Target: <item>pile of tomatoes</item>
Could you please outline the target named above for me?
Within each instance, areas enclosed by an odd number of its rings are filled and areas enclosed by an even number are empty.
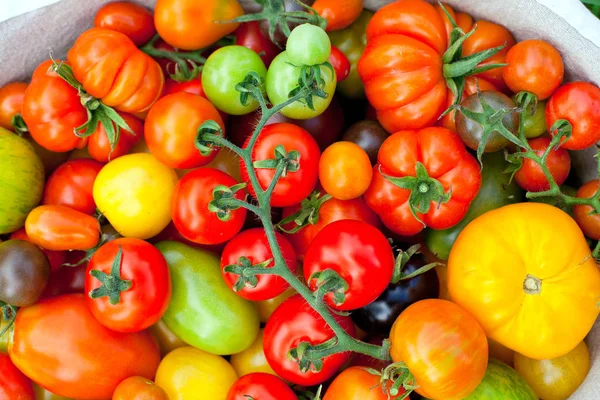
[[[363,0],[262,1],[263,11],[249,17],[237,0],[158,0],[153,12],[131,2],[108,3],[95,14],[94,27],[79,36],[63,60],[50,59],[37,66],[29,82],[11,82],[0,89],[0,394],[2,400],[291,400],[478,399],[495,400],[565,400],[583,383],[591,364],[585,340],[599,314],[600,272],[591,251],[600,239],[600,217],[590,199],[598,196],[600,179],[575,188],[569,151],[587,149],[600,140],[600,88],[589,82],[565,82],[562,55],[542,39],[517,42],[507,28],[425,0],[395,0],[375,13],[363,9]],[[274,106],[282,109],[265,121],[261,116]],[[275,265],[285,264],[284,273],[268,273]],[[306,359],[305,353],[322,351],[320,359]]]

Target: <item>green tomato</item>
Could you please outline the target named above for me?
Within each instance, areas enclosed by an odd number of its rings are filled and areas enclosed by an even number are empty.
[[[266,89],[268,97],[273,105],[278,105],[288,100],[290,92],[298,86],[298,81],[301,76],[301,68],[292,64],[285,50],[277,56],[272,62],[267,73],[266,84]],[[321,77],[326,83],[321,87],[327,94],[326,98],[314,96],[312,97],[314,109],[310,109],[304,100],[294,102],[282,109],[281,113],[288,118],[297,119],[308,119],[313,118],[323,113],[328,107],[332,100],[336,87],[336,78],[333,69],[322,65],[314,68],[320,68]]]
[[[292,63],[298,66],[305,65],[316,65],[324,63],[327,61],[331,52],[331,43],[329,37],[325,31],[319,27],[307,23],[297,26],[291,33],[286,44],[286,50]]]
[[[504,158],[503,152],[495,152],[483,154],[482,185],[478,194],[472,202],[466,215],[458,224],[450,228],[443,230],[426,229],[425,236],[425,242],[428,249],[437,257],[443,260],[447,260],[451,249],[456,239],[460,233],[472,220],[489,211],[510,204],[520,202],[524,197],[523,192],[513,179],[509,184],[510,174],[504,172],[508,165]]]
[[[475,390],[463,400],[537,400],[538,398],[534,391],[528,384],[514,369],[499,361],[491,359],[488,364],[483,380]]]
[[[527,138],[534,138],[538,137],[547,132],[547,128],[545,116],[546,101],[538,101],[533,116],[528,112],[525,113],[524,122],[524,133]]]
[[[207,60],[203,68],[201,77],[203,89],[209,100],[220,110],[226,113],[234,115],[242,115],[247,114],[255,110],[259,107],[259,103],[250,96],[244,106],[240,100],[240,92],[236,90],[236,85],[244,80],[247,75],[251,72],[255,72],[264,80],[267,72],[265,65],[260,56],[250,49],[243,46],[232,45],[223,47],[211,54]]]
[[[190,345],[212,354],[227,355],[240,352],[251,346],[259,332],[260,323],[257,310],[252,303],[236,295],[227,285],[221,276],[219,256],[205,250],[193,248],[179,242],[165,241],[155,245],[165,257],[170,268],[172,283],[172,298],[168,309],[162,318],[164,322],[175,335]]]

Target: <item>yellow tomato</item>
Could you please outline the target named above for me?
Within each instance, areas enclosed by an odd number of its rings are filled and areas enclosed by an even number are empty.
[[[590,330],[599,313],[597,305],[600,298],[600,274],[583,234],[573,219],[558,208],[540,203],[520,203],[503,207],[489,212],[472,221],[459,235],[451,251],[448,264],[448,286],[452,300],[466,309],[479,321],[488,336],[509,348],[534,359],[549,359],[564,355],[580,343]]]
[[[268,363],[264,354],[263,345],[264,329],[261,329],[254,342],[249,348],[239,353],[232,355],[230,360],[231,364],[239,377],[252,373],[261,372],[276,375]]]
[[[177,177],[174,171],[162,164],[150,154],[130,154],[115,159],[104,166],[96,178],[93,189],[93,196],[97,206],[111,224],[122,236],[146,239],[154,236],[161,232],[171,221],[170,209],[172,193],[177,182]]]
[[[236,373],[232,366],[222,357],[208,353],[192,347],[183,347],[170,352],[160,363],[156,376],[155,382],[167,392],[170,400],[196,400],[200,399],[221,400],[226,400],[227,394],[230,388],[237,379]]]
[[[260,301],[255,302],[259,315],[261,323],[266,323],[276,308],[284,301],[291,296],[297,292],[293,288],[289,288],[278,296],[268,300]]]
[[[160,348],[161,354],[163,356],[176,349],[187,346],[187,344],[173,333],[166,325],[161,319],[158,323],[149,328],[152,334],[157,340]]]
[[[581,384],[584,380],[590,368],[590,357],[586,342],[582,342],[570,352],[560,357],[547,360],[537,360],[529,358],[520,354],[515,354],[514,362],[516,370],[527,382],[533,389],[538,396],[544,400],[563,400],[568,398]]]

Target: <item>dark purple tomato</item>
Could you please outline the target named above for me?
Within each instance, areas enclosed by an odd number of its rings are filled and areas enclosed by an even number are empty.
[[[342,136],[341,140],[355,143],[367,152],[372,165],[376,164],[379,149],[384,140],[390,136],[387,132],[377,121],[367,120],[363,120],[351,125]]]
[[[304,7],[299,4],[297,0],[283,0],[284,7],[286,12],[303,11],[308,11]],[[278,46],[283,49],[287,41],[287,37],[285,35],[282,31],[280,26],[278,25],[275,30],[275,36],[274,34],[275,41]],[[261,30],[266,37],[269,37],[270,24],[268,20],[262,20],[260,23]],[[307,5],[311,6],[315,0],[301,0],[301,2]],[[299,23],[288,23],[288,28],[289,26],[291,32]]]

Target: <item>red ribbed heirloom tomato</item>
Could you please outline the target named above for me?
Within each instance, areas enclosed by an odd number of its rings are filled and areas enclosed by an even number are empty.
[[[281,379],[273,375],[265,373],[251,373],[238,379],[230,389],[227,395],[227,400],[247,400],[251,399],[256,400],[297,400],[298,398],[292,389]]]
[[[130,38],[137,47],[148,42],[156,33],[153,16],[152,12],[145,8],[137,4],[127,1],[117,1],[105,5],[99,9],[95,17],[94,22],[95,27],[110,29],[124,34]]]
[[[266,325],[265,329],[263,346],[268,363],[278,376],[290,382],[304,386],[310,386],[320,384],[333,376],[349,359],[351,353],[338,353],[322,358],[322,367],[319,372],[312,368],[304,372],[300,369],[298,362],[291,357],[288,353],[302,342],[317,345],[332,339],[335,335],[325,321],[306,301],[301,295],[294,295],[286,300],[274,311]],[[343,329],[354,338],[355,334],[355,327],[349,316],[333,315]]]
[[[329,293],[325,296],[325,300],[329,306],[338,310],[351,310],[363,307],[377,299],[389,285],[394,272],[394,256],[392,248],[388,240],[383,233],[368,223],[354,220],[340,220],[332,223],[323,228],[312,241],[309,247],[304,260],[304,276],[312,291],[316,291],[321,284],[318,278],[325,279],[326,270],[333,270],[347,283],[334,294]]]
[[[169,269],[166,261],[161,252],[152,245],[140,239],[132,238],[119,238],[105,244],[96,251],[90,260],[86,272],[85,290],[88,294],[87,303],[92,313],[101,324],[112,330],[119,332],[137,332],[152,326],[160,320],[168,307],[171,296],[171,282]]]
[[[20,309],[15,320],[13,339],[9,347],[9,354],[16,367],[31,379],[51,392],[61,396],[83,400],[110,399],[117,385],[129,376],[140,376],[150,379],[154,378],[160,359],[160,352],[157,342],[148,331],[133,333],[121,333],[113,331],[101,325],[90,312],[83,294],[69,294],[44,300],[34,305]]]
[[[411,236],[420,232],[425,226],[435,229],[445,229],[454,226],[465,216],[471,202],[477,194],[481,185],[480,167],[476,160],[467,150],[458,135],[444,128],[433,127],[415,131],[400,131],[387,138],[381,146],[378,156],[379,163],[374,167],[373,181],[365,194],[365,201],[380,217],[385,225],[395,233],[405,236]]]

